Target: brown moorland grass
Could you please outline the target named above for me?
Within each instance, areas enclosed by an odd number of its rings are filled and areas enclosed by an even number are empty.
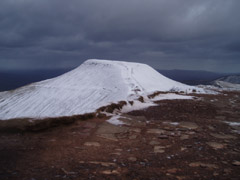
[[[157,96],[161,94],[166,94],[170,92],[161,91],[157,91],[152,94],[148,95],[148,98],[151,99],[152,99]]]
[[[114,113],[112,112],[116,109],[121,110],[124,105],[127,105],[127,102],[125,101],[120,101],[117,103],[113,103],[109,105],[98,108],[96,112],[98,113],[105,112],[110,113]]]
[[[6,120],[1,120],[0,123],[0,132],[13,132],[34,131],[41,131],[52,127],[56,127],[61,125],[74,123],[76,121],[80,120],[82,121],[93,118],[96,116],[96,113],[85,113],[87,114],[70,116],[58,117],[48,118],[40,119],[22,118],[18,118]]]

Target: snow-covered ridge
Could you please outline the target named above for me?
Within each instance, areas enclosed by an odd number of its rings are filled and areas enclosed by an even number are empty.
[[[229,75],[231,76],[227,76],[219,78],[211,82],[210,85],[202,85],[198,87],[202,87],[206,89],[210,89],[218,91],[240,91],[240,75]]]
[[[221,90],[228,91],[239,91],[240,89],[240,75],[229,75],[231,76],[227,76],[214,80],[215,81],[211,82],[212,88],[215,88],[219,90],[220,92]]]
[[[236,89],[237,90],[238,89],[239,91],[240,87],[240,84],[234,84],[229,82],[223,81],[214,81],[213,85],[220,88],[227,89],[234,89],[232,90]]]
[[[12,91],[0,92],[0,119],[4,120],[6,119],[28,117],[38,118],[47,117],[68,116],[86,113],[93,112],[98,108],[114,102],[125,100],[132,100],[138,98],[140,95],[144,97],[156,91],[180,91],[189,92],[196,91],[200,93],[204,93],[203,89],[191,86],[188,86],[165,77],[149,66],[144,64],[119,61],[98,60],[94,59],[85,61],[82,65],[71,71],[55,78],[31,84]]]
[[[232,75],[228,76],[222,77],[214,81],[221,81],[230,83],[235,84],[240,84],[240,75]]]

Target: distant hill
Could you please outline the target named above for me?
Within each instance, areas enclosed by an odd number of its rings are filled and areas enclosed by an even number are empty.
[[[235,90],[239,91],[240,89],[240,75],[231,75],[229,76],[225,76],[217,79],[211,82],[211,85],[216,86],[214,87],[220,88],[226,90],[231,90],[235,91]]]
[[[158,70],[160,69],[156,70],[167,77],[180,82],[191,85],[197,85],[202,84],[206,85],[215,80],[224,76],[233,75],[229,73],[218,73],[206,71],[204,71],[198,70],[200,71],[192,70],[176,70],[178,69],[170,70]]]
[[[222,81],[234,84],[240,84],[240,75],[229,75],[231,76],[227,76],[216,79],[215,81]]]

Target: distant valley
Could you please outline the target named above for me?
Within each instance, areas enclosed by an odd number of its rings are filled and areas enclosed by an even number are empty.
[[[207,71],[197,70],[177,70],[179,69],[171,70],[160,70],[158,69],[157,71],[167,77],[180,82],[190,85],[197,85],[201,84],[206,85],[211,84],[211,82],[217,79],[228,76],[233,75],[237,75],[237,73],[219,73]]]

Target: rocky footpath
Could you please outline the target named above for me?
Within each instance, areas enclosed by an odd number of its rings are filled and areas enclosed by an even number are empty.
[[[196,99],[192,100],[165,100],[156,102],[159,106],[153,106],[143,110],[135,111],[125,114],[121,114],[118,119],[124,125],[115,125],[108,122],[106,118],[95,118],[84,121],[77,121],[73,124],[53,128],[40,132],[9,133],[5,132],[0,134],[0,179],[8,180],[17,179],[26,180],[79,179],[148,179],[152,180],[165,179],[187,180],[200,179],[240,179],[240,93],[234,92],[225,92],[218,95],[198,95]]]

